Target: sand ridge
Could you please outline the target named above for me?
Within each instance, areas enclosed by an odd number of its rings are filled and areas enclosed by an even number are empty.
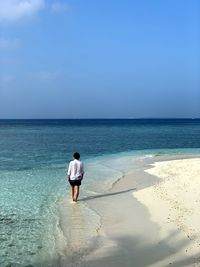
[[[184,250],[185,255],[187,258],[187,254],[198,256],[200,257],[200,196],[199,192],[200,184],[200,158],[193,159],[185,159],[159,162],[153,163],[153,168],[146,170],[147,173],[159,177],[159,182],[152,186],[133,193],[134,197],[136,197],[138,201],[147,207],[151,215],[151,220],[159,225],[160,225],[160,233],[161,237],[166,236],[168,232],[178,230],[180,235],[187,237],[190,241],[188,246]],[[200,262],[197,261],[197,263],[191,266],[200,266]],[[176,245],[174,242],[174,246],[176,249]]]

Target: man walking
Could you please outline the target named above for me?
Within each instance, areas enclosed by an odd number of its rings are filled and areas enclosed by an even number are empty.
[[[73,156],[74,158],[74,160],[70,161],[68,171],[68,180],[70,184],[70,192],[72,200],[72,202],[77,202],[79,194],[79,188],[84,175],[84,168],[83,164],[80,160],[80,154],[77,152],[75,152]]]

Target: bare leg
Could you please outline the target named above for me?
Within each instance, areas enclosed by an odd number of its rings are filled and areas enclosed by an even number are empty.
[[[74,187],[72,186],[70,186],[70,192],[72,200],[73,202],[74,200]]]
[[[77,202],[79,194],[79,186],[75,186],[75,196],[74,200]]]

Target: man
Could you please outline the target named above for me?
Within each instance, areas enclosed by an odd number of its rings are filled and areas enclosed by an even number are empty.
[[[83,164],[80,160],[80,154],[77,152],[75,152],[73,156],[74,158],[74,160],[69,163],[68,173],[68,180],[70,184],[70,192],[72,200],[72,202],[77,202],[79,194],[79,188],[84,175],[84,168]]]

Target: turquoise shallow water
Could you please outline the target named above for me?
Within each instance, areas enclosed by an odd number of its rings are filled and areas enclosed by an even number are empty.
[[[73,152],[77,150],[81,153],[86,169],[86,178],[82,187],[82,197],[100,193],[111,186],[113,182],[123,176],[123,172],[132,166],[127,160],[128,155],[137,159],[141,160],[147,157],[165,154],[200,154],[200,120],[68,120],[4,121],[0,120],[0,242],[0,266],[5,266],[9,263],[17,263],[23,266],[37,263],[49,255],[57,254],[55,250],[56,236],[56,225],[59,219],[58,206],[62,198],[65,198],[68,187],[66,183],[66,168]],[[81,209],[85,216],[94,217],[91,211]],[[73,211],[69,204],[67,217],[69,219]],[[70,239],[74,230],[69,228],[69,233],[65,234]],[[98,218],[90,220],[93,225],[98,224]],[[73,252],[73,244],[69,244],[69,251]]]

